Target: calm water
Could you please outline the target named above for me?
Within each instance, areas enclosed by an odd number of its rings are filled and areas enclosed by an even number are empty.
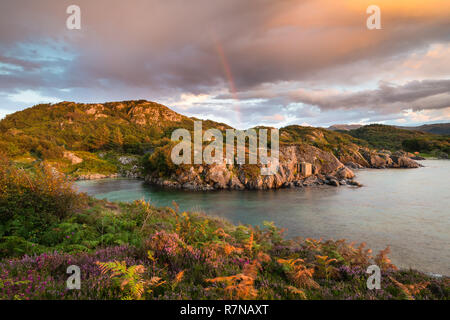
[[[165,190],[147,186],[141,181],[124,179],[85,181],[77,183],[79,190],[101,199],[105,198],[111,201],[130,201],[144,198],[159,206],[171,205],[174,199],[182,210],[200,210],[212,215],[224,217],[236,223],[253,224],[260,224],[264,221],[274,221],[278,227],[287,228],[287,235],[329,239],[339,239],[344,238],[350,241],[366,242],[375,252],[390,244],[392,252],[390,256],[397,265],[404,267],[410,267],[428,272],[450,275],[450,161],[440,160],[428,160],[422,162],[426,167],[418,169],[392,169],[382,170],[370,169],[357,171],[357,180],[365,185],[361,188],[339,187],[323,187],[258,191],[228,191],[196,192]]]

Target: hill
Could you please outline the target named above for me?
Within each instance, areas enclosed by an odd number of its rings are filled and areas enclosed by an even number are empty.
[[[351,125],[345,124],[337,124],[329,127],[328,130],[337,131],[347,131],[357,129],[361,127],[362,127],[362,125],[356,124]]]
[[[435,134],[440,135],[450,135],[450,123],[440,123],[436,124],[429,124],[418,126],[393,126],[400,129],[418,131]],[[337,131],[346,131],[355,130],[363,127],[363,125],[355,124],[347,125],[349,124],[337,124],[329,127],[328,126],[328,130]]]
[[[118,155],[136,155],[140,156],[169,141],[171,132],[176,128],[186,128],[192,131],[194,120],[190,118],[177,113],[165,106],[154,102],[140,100],[136,101],[112,102],[100,104],[85,104],[70,102],[63,102],[56,104],[41,104],[7,116],[0,122],[0,149],[14,160],[20,163],[32,163],[33,161],[46,160],[51,162],[62,171],[77,177],[91,173],[112,174],[116,173],[123,164],[118,161]],[[203,122],[203,128],[231,128],[227,125],[207,120]],[[123,158],[123,162],[131,162]]]
[[[0,123],[0,132],[6,140],[3,142],[15,142],[15,148],[10,149],[4,145],[9,154],[19,155],[28,152],[39,157],[50,158],[58,155],[59,148],[64,148],[68,150],[85,151],[110,150],[116,149],[127,151],[140,152],[144,150],[138,150],[138,144],[150,143],[169,136],[174,127],[193,128],[193,119],[179,114],[165,106],[154,102],[140,100],[136,101],[113,102],[101,104],[81,104],[70,102],[64,102],[56,104],[44,104],[35,106],[7,116]],[[204,127],[230,127],[225,125],[205,120]]]
[[[439,123],[437,124],[429,124],[413,127],[399,127],[397,128],[408,130],[420,131],[430,133],[441,135],[450,135],[450,123]]]
[[[450,153],[450,137],[446,136],[437,135],[420,131],[402,129],[392,126],[377,124],[372,124],[353,130],[347,131],[346,133],[356,138],[366,141],[370,147],[378,149],[387,149],[391,151],[403,149],[409,152],[418,152],[436,156],[445,157]]]

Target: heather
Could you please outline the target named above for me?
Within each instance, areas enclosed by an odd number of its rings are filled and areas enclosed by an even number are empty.
[[[71,182],[44,164],[36,166],[32,172],[17,168],[4,157],[0,171],[0,208],[1,212],[0,255],[0,299],[448,299],[450,286],[448,277],[432,277],[415,270],[398,270],[388,258],[389,248],[375,254],[363,244],[351,244],[343,240],[286,239],[280,229],[268,222],[261,227],[238,225],[197,212],[180,212],[176,203],[169,207],[154,207],[151,202],[114,203],[94,199],[75,193],[71,188]],[[371,263],[381,267],[381,290],[368,290],[366,284],[367,278],[366,269]],[[78,265],[81,271],[81,290],[66,289],[67,269],[71,265]]]

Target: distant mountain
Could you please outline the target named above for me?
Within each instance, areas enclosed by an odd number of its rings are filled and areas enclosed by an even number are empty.
[[[397,127],[399,128],[409,130],[419,131],[436,134],[443,135],[450,135],[450,123],[439,123],[437,124],[429,124],[413,127],[405,126],[401,127]]]
[[[344,124],[335,124],[337,125],[333,125],[328,128],[330,130],[337,131],[341,130],[342,131],[347,131],[357,129],[361,127],[362,127],[362,125],[356,124],[350,124],[352,125]]]
[[[411,152],[418,152],[431,154],[434,156],[439,156],[446,157],[441,153],[450,154],[450,136],[438,135],[417,130],[404,129],[393,126],[378,124],[372,124],[353,130],[346,131],[347,134],[364,141],[368,142],[370,147],[378,149],[385,149],[393,151],[402,149]]]
[[[437,124],[427,124],[419,126],[392,126],[397,128],[406,130],[419,131],[436,134],[441,135],[450,135],[450,123],[439,123]],[[347,125],[349,124],[337,124],[329,127],[328,130],[339,131],[344,131],[355,130],[363,127],[363,125],[355,124]]]

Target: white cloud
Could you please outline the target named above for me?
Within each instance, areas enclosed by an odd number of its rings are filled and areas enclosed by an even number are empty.
[[[286,120],[284,115],[279,114],[273,114],[275,115],[264,116],[263,119],[268,121],[275,122],[284,122]]]
[[[2,119],[8,114],[12,112],[4,109],[0,109],[0,119]]]
[[[27,104],[52,103],[56,103],[61,101],[62,100],[55,97],[42,96],[40,92],[32,90],[21,90],[16,93],[7,95],[7,98],[12,101]]]
[[[401,121],[397,120],[398,122],[405,123],[424,123],[436,121],[448,121],[450,118],[450,107],[445,108],[437,110],[427,110],[413,111],[412,109],[406,110],[403,113],[404,118],[399,120],[407,120],[405,121]]]
[[[202,94],[182,93],[178,101],[169,101],[170,106],[175,107],[177,107],[182,110],[186,110],[195,105],[211,101],[212,96],[207,94]]]

